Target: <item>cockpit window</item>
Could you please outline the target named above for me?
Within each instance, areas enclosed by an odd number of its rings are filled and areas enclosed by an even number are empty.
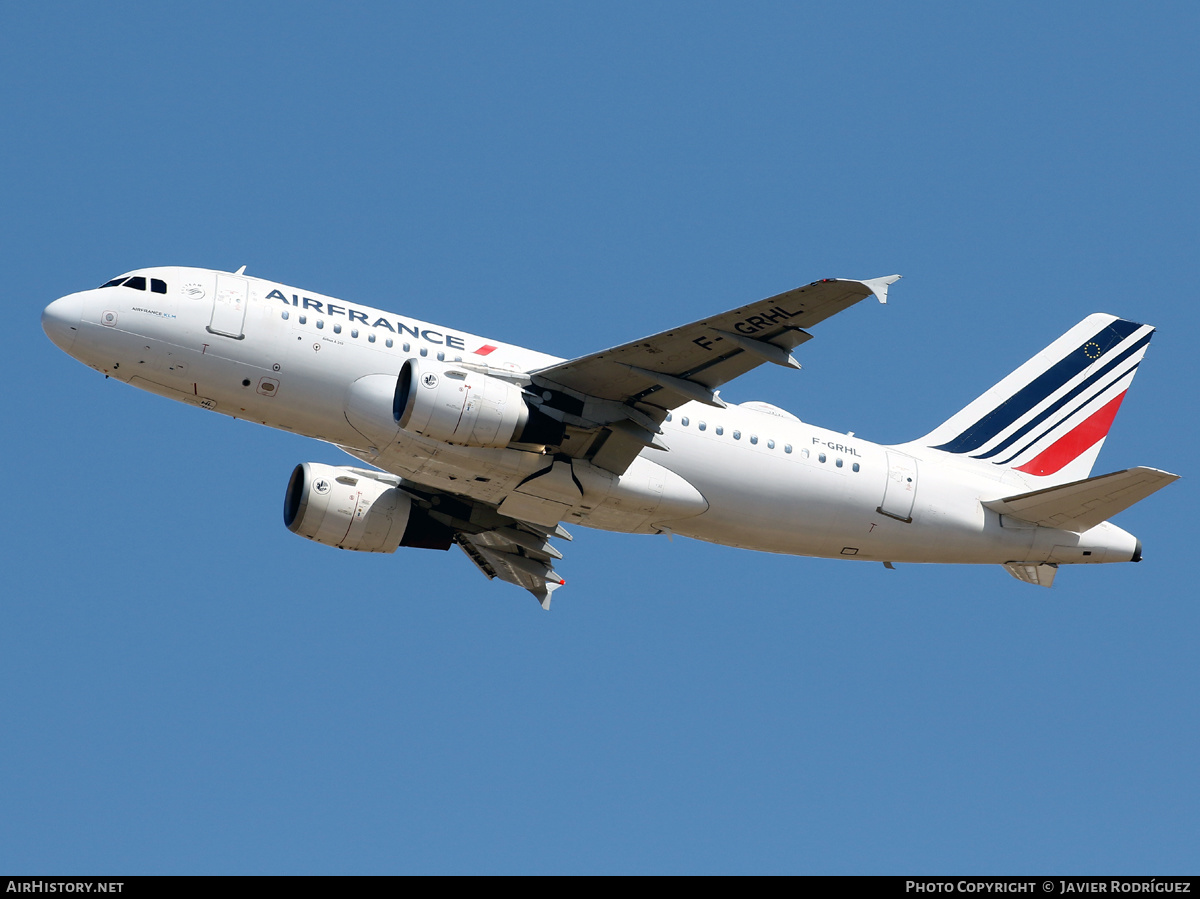
[[[123,285],[130,288],[140,290],[146,290],[146,284],[147,280],[144,276],[126,277],[125,276],[113,279],[101,285],[101,288],[106,288],[119,286]],[[163,279],[152,278],[150,281],[150,288],[152,292],[160,294],[167,294],[167,284]]]

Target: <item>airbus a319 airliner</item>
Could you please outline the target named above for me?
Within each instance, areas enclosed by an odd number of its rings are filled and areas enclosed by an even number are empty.
[[[197,268],[162,267],[138,270],[54,301],[42,313],[43,328],[57,347],[105,375],[178,401],[334,443],[361,464],[339,467],[309,462],[294,468],[284,494],[284,523],[305,538],[343,549],[391,553],[399,547],[460,548],[485,575],[525,587],[545,609],[564,581],[553,567],[563,556],[552,540],[571,538],[563,523],[637,534],[673,534],[766,552],[884,562],[993,563],[1026,583],[1050,586],[1060,565],[1141,561],[1141,543],[1107,519],[1177,478],[1145,466],[1090,477],[1094,461],[1155,329],[1105,313],[1089,316],[929,434],[905,444],[886,446],[816,427],[766,402],[725,403],[717,388],[764,362],[799,369],[792,354],[822,321],[873,295],[882,303],[899,275],[868,280],[827,279],[613,348],[569,360],[245,275]]]

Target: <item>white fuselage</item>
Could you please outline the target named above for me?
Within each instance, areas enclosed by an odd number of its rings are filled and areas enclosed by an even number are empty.
[[[119,286],[75,293],[51,304],[47,332],[66,352],[107,375],[176,400],[334,443],[360,459],[417,484],[497,504],[525,479],[548,464],[537,451],[454,446],[365,421],[361,413],[410,357],[472,362],[524,372],[558,363],[557,357],[262,280],[195,268],[165,267],[137,272],[165,283],[165,294]],[[666,451],[646,448],[622,476],[576,462],[584,499],[564,516],[565,523],[633,533],[674,533],[721,544],[778,553],[884,561],[985,563],[1128,561],[1135,552],[1135,538],[1107,522],[1081,535],[1042,527],[1014,526],[980,503],[1030,489],[1021,475],[1008,469],[992,470],[919,445],[888,447],[809,425],[786,415],[743,406],[718,409],[694,403],[675,409],[662,427]]]

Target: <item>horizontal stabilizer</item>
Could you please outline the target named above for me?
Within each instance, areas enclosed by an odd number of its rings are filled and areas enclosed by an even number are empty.
[[[1032,563],[1010,562],[1003,564],[1004,569],[1014,577],[1023,582],[1046,587],[1052,586],[1058,567],[1055,563]]]
[[[1178,475],[1146,467],[1137,467],[1005,498],[983,502],[984,506],[1001,514],[1046,527],[1068,530],[1083,533],[1178,479]]]

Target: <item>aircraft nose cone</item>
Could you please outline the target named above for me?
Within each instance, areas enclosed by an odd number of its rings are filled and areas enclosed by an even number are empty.
[[[53,301],[43,311],[41,321],[43,329],[52,342],[65,352],[69,352],[78,332],[82,313],[83,302],[80,294],[72,294]]]

